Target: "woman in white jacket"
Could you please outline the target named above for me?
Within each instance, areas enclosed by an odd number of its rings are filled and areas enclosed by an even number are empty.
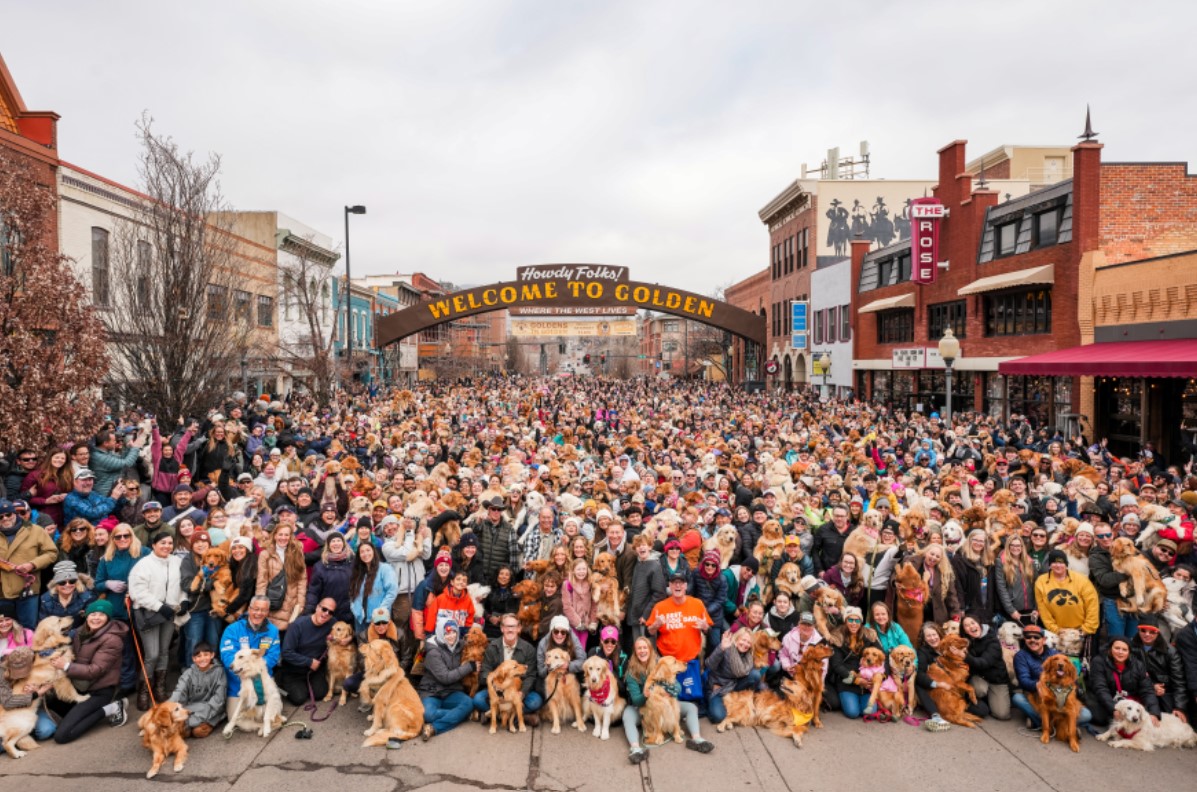
[[[175,621],[182,597],[181,582],[181,558],[173,554],[173,538],[164,531],[151,537],[151,553],[138,561],[128,575],[128,595],[132,604],[132,616],[141,646],[145,672],[138,680],[137,708],[141,711],[149,710],[150,696],[145,677],[152,675],[154,699],[159,702],[167,700],[166,678],[169,648],[175,629]]]

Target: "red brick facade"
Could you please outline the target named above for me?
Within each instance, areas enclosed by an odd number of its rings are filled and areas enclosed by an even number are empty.
[[[1188,174],[1186,163],[1106,163],[1101,166],[1101,190],[1103,201],[1099,231],[1103,250],[1109,263],[1114,263],[1162,256],[1197,249],[1197,176]]]
[[[39,185],[57,194],[56,172],[59,162],[57,146],[57,114],[50,111],[31,111],[26,108],[20,93],[2,57],[0,57],[0,144],[8,153],[16,155],[29,164]],[[57,216],[50,218],[53,249],[58,250]]]
[[[760,315],[768,322],[768,313],[772,294],[770,270],[766,268],[725,289],[724,300],[732,305]],[[756,351],[758,358],[754,367],[749,365],[747,341],[734,336],[731,366],[731,381],[735,383],[763,379],[763,350]]]

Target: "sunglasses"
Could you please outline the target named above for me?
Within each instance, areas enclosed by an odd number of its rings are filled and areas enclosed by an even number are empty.
[[[1138,631],[1143,633],[1154,634],[1158,633],[1159,631],[1157,628],[1149,626],[1139,626]]]
[[[701,565],[705,568],[714,568],[718,565],[717,564],[706,562],[705,562]]]
[[[331,609],[324,606],[317,606],[316,609],[318,612],[327,613],[333,613],[335,609]]]
[[[1040,642],[1044,639],[1040,636],[1029,635],[1024,637],[1025,642],[1030,643],[1035,643]]]
[[[566,635],[568,631],[564,630],[554,629],[551,633],[558,635]]]
[[[1095,535],[1097,539],[1108,539],[1112,538],[1113,534],[1111,533],[1097,533]]]
[[[1172,557],[1176,555],[1176,551],[1172,550],[1168,548],[1157,548],[1160,553],[1165,555],[1169,557]]]
[[[603,639],[601,642],[604,644],[614,644],[618,643],[617,639]]]
[[[860,619],[850,618],[846,620],[846,622],[852,624],[861,624],[862,620]]]
[[[133,535],[129,534],[115,534],[111,537],[116,540],[127,539],[131,539]]]
[[[88,528],[83,527],[77,527],[70,530],[71,533],[86,533]]]
[[[36,457],[22,457],[17,461],[24,463],[36,462],[37,461]]]
[[[62,586],[73,586],[77,584],[77,580],[64,580],[57,585]]]

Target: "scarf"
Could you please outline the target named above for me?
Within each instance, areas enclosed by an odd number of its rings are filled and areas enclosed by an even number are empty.
[[[751,648],[748,652],[741,653],[733,647],[731,647],[723,653],[732,676],[737,679],[741,679],[747,676],[753,669],[753,657]]]
[[[602,685],[597,691],[589,689],[588,694],[593,702],[600,706],[607,706],[611,696],[610,676],[606,676]]]
[[[325,560],[330,563],[338,563],[346,561],[349,557],[349,551],[345,551],[340,553],[328,553]]]

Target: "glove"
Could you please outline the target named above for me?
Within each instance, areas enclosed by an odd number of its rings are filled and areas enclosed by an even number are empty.
[[[176,610],[165,603],[156,610],[164,619],[170,620],[174,618]]]
[[[127,585],[124,581],[111,580],[106,582],[106,585],[109,591],[120,594],[127,592]]]
[[[465,664],[469,669],[467,673],[473,673],[477,671],[477,664],[473,661],[469,661]]]

